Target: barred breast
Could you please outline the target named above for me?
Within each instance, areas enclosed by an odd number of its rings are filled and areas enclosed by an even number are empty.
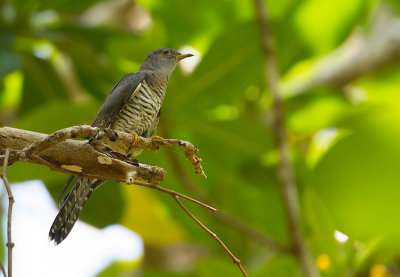
[[[116,130],[127,132],[134,132],[139,135],[143,135],[155,119],[160,110],[164,94],[160,89],[151,88],[144,80],[137,88],[128,101],[119,112],[114,121],[111,127]]]

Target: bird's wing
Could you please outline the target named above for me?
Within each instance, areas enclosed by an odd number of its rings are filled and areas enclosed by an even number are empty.
[[[138,91],[137,89],[145,77],[145,73],[141,72],[137,72],[135,73],[131,73],[124,76],[112,89],[106,98],[92,124],[92,126],[98,127],[105,123],[104,127],[108,127],[113,122],[115,117],[122,108],[130,98],[132,94]]]

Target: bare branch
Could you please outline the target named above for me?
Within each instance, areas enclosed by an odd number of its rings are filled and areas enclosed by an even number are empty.
[[[255,0],[258,21],[262,43],[262,50],[264,55],[265,77],[265,83],[273,99],[273,104],[271,112],[271,124],[276,145],[279,151],[280,159],[278,169],[278,177],[283,196],[294,253],[299,261],[305,275],[309,277],[314,277],[319,276],[319,272],[315,267],[312,257],[301,235],[299,220],[299,204],[294,171],[290,161],[290,152],[287,140],[286,131],[284,125],[284,117],[281,98],[278,86],[279,74],[274,51],[274,41],[269,29],[269,24],[266,9],[262,0]]]
[[[7,275],[3,264],[0,259],[0,267],[4,277],[7,277]]]
[[[192,198],[180,193],[152,184],[135,181],[133,184],[132,182],[132,184],[146,187],[161,191],[172,196],[172,197],[177,196],[181,197],[187,200],[197,204],[210,210],[213,212],[217,212],[217,209],[213,207],[202,202]]]
[[[12,220],[12,210],[14,202],[14,198],[12,194],[11,188],[7,178],[7,169],[8,161],[10,154],[10,153],[9,149],[5,149],[5,156],[3,166],[2,177],[1,177],[3,181],[8,195],[9,203],[8,209],[7,226],[7,241],[6,245],[8,249],[8,277],[12,277],[12,248],[14,247],[14,243],[12,241],[11,234],[12,228],[11,230],[12,224],[11,226]],[[2,269],[4,272],[4,268],[2,264]]]
[[[187,209],[179,199],[180,198],[176,195],[171,195],[178,204],[185,212],[194,221],[204,230],[214,239],[221,245],[224,250],[232,259],[233,263],[235,263],[239,268],[243,275],[243,276],[247,277],[248,276],[246,272],[241,264],[240,260],[237,258],[235,256],[229,249],[221,240],[217,235],[210,230]]]
[[[166,173],[163,169],[142,164],[135,160],[130,160],[125,156],[112,150],[135,147],[143,149],[157,150],[161,147],[176,145],[184,147],[185,156],[193,165],[196,173],[206,177],[200,164],[200,160],[196,155],[199,151],[191,143],[175,139],[150,138],[136,137],[129,134],[108,129],[102,130],[85,125],[66,128],[49,135],[5,127],[0,128],[0,152],[5,151],[5,155],[0,158],[4,161],[3,178],[7,188],[6,170],[7,164],[17,161],[23,161],[32,162],[48,166],[51,169],[82,177],[86,177],[104,180],[113,180],[148,187],[168,194],[175,199],[182,209],[217,241],[232,258],[246,277],[247,275],[239,261],[229,250],[216,235],[212,233],[185,208],[178,198],[181,197],[215,212],[216,209],[202,202],[177,192],[157,186]],[[68,138],[100,138],[102,135],[108,139],[105,144],[97,139],[82,141],[71,140]],[[11,225],[9,225],[9,239],[7,245],[9,249],[9,271],[10,269],[11,256],[10,252],[13,246],[11,239]],[[10,190],[8,188],[10,206],[14,201]],[[8,148],[12,148],[12,162],[9,161],[10,153]],[[138,178],[146,180],[151,183],[137,182]],[[11,205],[9,211],[9,224],[11,223]]]
[[[18,161],[23,161],[36,163],[48,166],[50,169],[61,172],[81,177],[92,177],[97,176],[101,179],[130,183],[137,179],[144,180],[154,184],[158,184],[163,180],[165,173],[164,169],[154,166],[150,166],[128,158],[110,149],[118,143],[118,147],[130,148],[134,139],[133,135],[121,132],[117,132],[109,129],[102,131],[97,128],[85,125],[66,128],[49,135],[42,134],[23,130],[6,127],[0,128],[0,153],[3,153],[6,148],[12,149],[9,164]],[[196,173],[205,176],[200,164],[200,160],[196,155],[199,151],[191,143],[175,139],[156,139],[139,137],[134,147],[138,147],[147,150],[156,150],[162,147],[175,145],[182,146],[186,157],[193,165]],[[92,141],[81,141],[71,140],[68,138],[91,138],[98,136],[105,136],[110,140],[107,146],[100,141],[96,140]],[[4,156],[0,156],[0,162],[4,160]]]
[[[219,211],[214,215],[216,219],[226,224],[254,240],[258,242],[266,245],[272,250],[278,252],[289,252],[288,248],[282,245],[277,242],[272,238],[249,225],[237,218],[228,214],[221,210],[217,210]],[[167,150],[166,154],[170,164],[175,173],[177,177],[188,191],[198,199],[204,202],[213,203],[208,197],[201,192],[193,181],[188,175],[182,167],[175,153]],[[164,116],[159,125],[159,128],[163,136],[169,137],[169,134],[166,121]]]

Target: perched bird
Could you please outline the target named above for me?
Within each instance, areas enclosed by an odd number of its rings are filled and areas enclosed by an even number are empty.
[[[185,58],[193,56],[192,54],[182,54],[170,48],[163,48],[154,51],[147,56],[140,68],[138,72],[125,75],[112,89],[106,98],[92,124],[95,127],[109,127],[115,130],[131,133],[135,135],[135,142],[137,136],[150,137],[157,127],[159,120],[161,104],[165,95],[169,78],[179,61]],[[93,191],[106,181],[86,178],[77,178],[73,187],[65,197],[61,204],[61,208],[50,229],[49,235],[49,239],[54,241],[56,245],[60,243],[67,237],[82,211],[83,207]],[[107,138],[100,139],[115,151],[125,155],[131,155],[135,156],[141,153],[142,150],[134,147],[116,149],[116,143],[115,145]],[[69,181],[73,180],[70,176]]]

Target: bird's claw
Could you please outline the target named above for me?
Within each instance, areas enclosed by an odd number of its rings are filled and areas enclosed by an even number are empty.
[[[155,139],[162,140],[165,138],[158,136],[152,136],[151,139]]]
[[[134,139],[132,143],[132,146],[134,146],[137,142],[139,140],[139,136],[134,132],[133,131],[129,133],[132,135],[134,135],[135,138]]]

